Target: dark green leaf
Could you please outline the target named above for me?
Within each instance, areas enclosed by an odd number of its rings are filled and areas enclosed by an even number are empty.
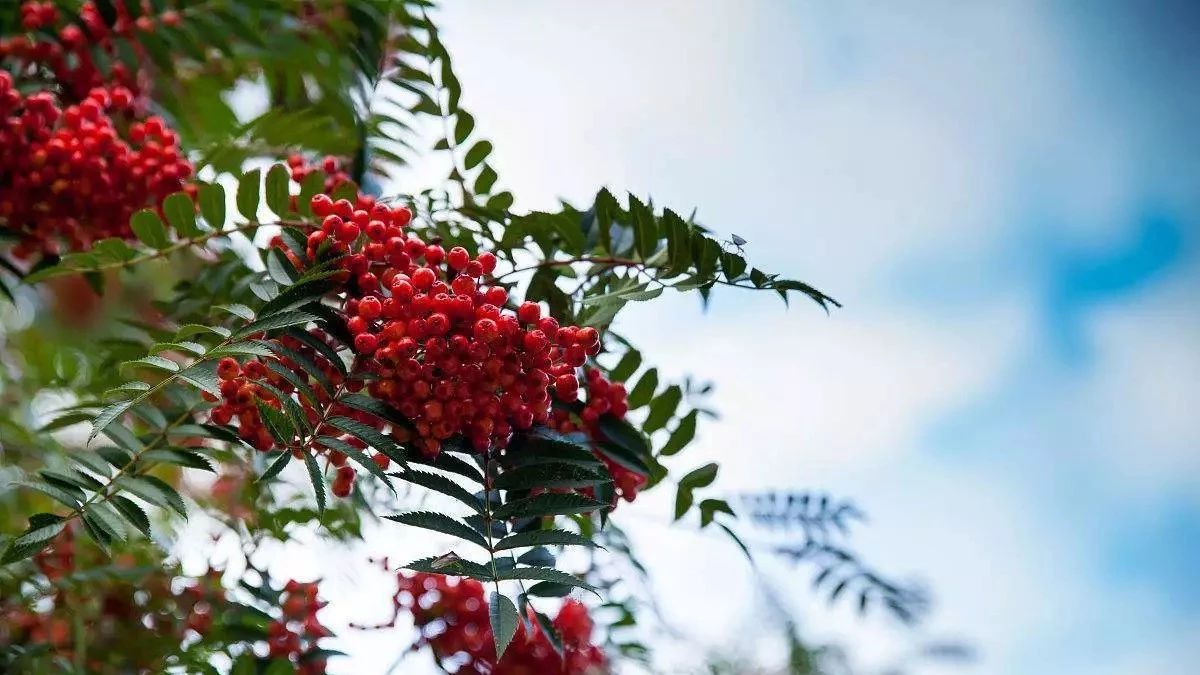
[[[258,212],[262,179],[260,169],[254,169],[242,175],[238,182],[236,201],[239,212],[248,220],[254,222],[258,221]]]
[[[224,187],[217,183],[203,183],[199,189],[199,199],[201,214],[210,227],[218,231],[223,229],[227,221],[227,208]],[[198,228],[193,234],[185,234],[185,236],[194,236],[201,233]]]
[[[163,203],[163,210],[168,222],[175,231],[184,237],[191,237],[201,233],[196,223],[195,204],[186,193],[175,193],[168,196]]]
[[[464,158],[464,168],[469,170],[482,163],[492,151],[493,147],[489,141],[484,140],[478,142],[469,149]]]
[[[650,402],[658,385],[658,372],[656,368],[651,368],[644,373],[629,393],[628,398],[628,405],[630,409],[636,409],[646,405]]]
[[[559,529],[551,529],[549,530],[536,530],[527,532],[517,533],[506,537],[495,544],[494,550],[498,551],[516,548],[535,546],[558,546],[575,545],[589,547],[598,546],[592,540],[572,532]]]
[[[689,444],[693,439],[695,434],[698,410],[691,410],[687,415],[682,418],[676,427],[672,432],[667,442],[659,452],[666,457],[677,453]]]
[[[290,210],[290,194],[289,190],[290,176],[288,169],[281,164],[275,164],[268,170],[265,181],[265,200],[269,209],[281,218],[286,217]]]
[[[319,511],[324,511],[326,507],[326,497],[324,480],[316,461],[311,452],[303,452],[302,455],[311,482],[313,487]]]
[[[141,242],[157,250],[166,247],[169,242],[166,229],[163,223],[153,211],[146,209],[134,214],[130,222],[130,226],[134,233]]]
[[[497,659],[501,658],[515,634],[520,620],[517,610],[514,604],[508,597],[497,592],[493,592],[489,600],[489,617],[493,635]]]
[[[387,519],[410,526],[418,527],[450,535],[478,545],[486,550],[489,548],[486,539],[475,530],[461,521],[439,513],[426,511],[416,511],[384,517]]]
[[[607,507],[607,504],[574,493],[544,493],[509,502],[495,509],[494,517],[498,519],[505,519],[523,517],[540,517],[584,513]]]
[[[477,513],[483,513],[481,500],[470,492],[449,478],[438,474],[411,469],[400,473],[393,474],[398,478],[453,498],[469,506]]]

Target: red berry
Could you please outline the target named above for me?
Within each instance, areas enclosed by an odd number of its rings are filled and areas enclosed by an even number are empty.
[[[241,368],[237,361],[231,357],[224,357],[218,362],[217,369],[218,377],[223,380],[230,381],[238,377],[241,373]]]
[[[357,352],[364,355],[369,355],[375,352],[378,342],[377,337],[373,334],[366,332],[357,334],[354,338],[354,347]]]
[[[528,324],[536,323],[541,317],[541,308],[537,303],[531,302],[524,302],[518,309],[518,319],[522,322]]]
[[[412,274],[412,283],[417,289],[426,290],[432,286],[436,279],[436,275],[434,271],[427,267],[422,267],[415,270]]]
[[[447,261],[451,268],[458,270],[464,269],[470,261],[470,256],[466,249],[462,247],[454,247],[448,252]]]

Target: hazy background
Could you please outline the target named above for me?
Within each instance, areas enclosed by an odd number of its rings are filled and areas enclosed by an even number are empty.
[[[713,458],[722,462],[721,489],[815,488],[854,498],[872,517],[855,539],[868,559],[886,571],[927,580],[937,595],[934,613],[915,633],[881,616],[859,621],[848,608],[826,609],[808,590],[810,574],[776,571],[808,637],[843,644],[864,671],[888,665],[926,638],[960,637],[978,649],[979,662],[951,673],[1194,673],[1200,653],[1200,321],[1199,209],[1200,15],[1193,3],[1089,2],[494,2],[451,0],[437,13],[479,130],[496,142],[495,165],[521,208],[551,208],[558,197],[585,204],[600,185],[642,193],[747,241],[747,256],[760,267],[810,281],[846,304],[828,318],[815,306],[719,289],[706,316],[695,298],[673,295],[629,312],[618,324],[667,375],[713,378],[722,422],[701,427],[699,444],[671,465],[685,470]],[[666,618],[706,648],[751,644],[763,610],[739,553],[719,539],[666,529],[670,505],[664,493],[620,512],[656,574]],[[399,633],[348,636],[342,644],[356,655],[337,672],[378,672],[401,652],[409,636]],[[694,668],[702,651],[683,643],[664,646],[662,673]],[[326,574],[363,552],[327,553],[291,563]],[[367,549],[425,554],[397,543],[393,527]],[[347,582],[368,610],[382,613],[387,602]],[[402,672],[426,667],[421,655]]]

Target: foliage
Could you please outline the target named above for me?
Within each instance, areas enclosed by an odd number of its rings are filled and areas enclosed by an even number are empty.
[[[184,521],[205,513],[249,548],[314,525],[334,539],[356,539],[375,517],[459,542],[444,554],[407,562],[407,574],[457,576],[488,590],[492,660],[533,634],[559,645],[555,625],[533,604],[581,589],[620,611],[614,628],[635,624],[639,601],[615,597],[595,556],[611,556],[644,571],[612,517],[619,501],[673,483],[676,521],[697,512],[701,529],[714,525],[749,552],[732,528],[737,510],[715,492],[718,464],[689,465],[684,452],[697,436],[708,385],[669,381],[612,325],[625,307],[672,293],[695,293],[707,304],[720,288],[803,296],[827,310],[838,303],[806,283],[760,270],[713,230],[676,210],[600,187],[591,203],[528,213],[503,186],[493,149],[468,110],[447,49],[422,0],[182,0],[63,2],[0,11],[9,133],[39,144],[58,133],[69,161],[60,176],[86,200],[95,190],[79,180],[73,163],[103,177],[117,168],[90,161],[83,152],[98,135],[142,152],[143,172],[162,166],[147,128],[180,146],[170,190],[123,194],[103,231],[86,208],[57,215],[71,233],[36,219],[43,203],[0,202],[0,231],[7,239],[0,282],[9,298],[0,389],[0,444],[10,489],[0,494],[6,524],[0,560],[13,580],[32,580],[30,565],[79,535],[98,573],[137,550],[161,579],[173,575],[157,545]],[[262,612],[237,604],[234,623],[255,632],[203,644],[234,658],[233,672],[275,672],[270,658],[319,672],[328,653],[296,641],[322,638],[319,627],[287,628],[289,592],[315,608],[315,587],[276,588],[260,572],[228,593],[284,614],[276,628]],[[825,571],[835,596],[861,580],[860,603],[874,596],[900,615],[914,599],[860,568],[844,572]],[[433,156],[449,166],[443,183],[407,193],[381,196],[399,167]],[[187,664],[202,648],[174,638],[161,662]],[[646,659],[645,645],[606,636],[606,645],[624,657]],[[577,574],[558,564],[567,550],[591,552],[592,564]],[[267,100],[265,111],[251,115],[232,102],[246,90]],[[0,190],[40,166],[0,165]],[[26,643],[0,635],[6,659],[21,658]],[[794,557],[833,556],[840,550],[823,541]],[[436,494],[447,499],[400,511],[414,494]],[[253,659],[247,643],[268,641],[270,657]],[[190,487],[198,474],[217,474],[208,492]]]

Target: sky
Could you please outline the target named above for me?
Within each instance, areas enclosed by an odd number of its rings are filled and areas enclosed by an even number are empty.
[[[863,673],[885,668],[929,640],[961,639],[978,655],[970,665],[917,664],[910,673],[1191,673],[1200,651],[1200,421],[1200,264],[1200,137],[1192,128],[1199,117],[1200,11],[1183,3],[932,3],[665,1],[496,3],[450,0],[437,14],[478,129],[495,142],[494,164],[521,209],[551,208],[559,197],[585,204],[601,185],[634,192],[697,217],[719,233],[741,235],[754,265],[808,281],[845,303],[830,315],[797,300],[787,309],[774,296],[717,292],[707,313],[693,297],[672,294],[623,314],[618,325],[665,374],[712,379],[721,421],[702,425],[697,444],[670,464],[681,471],[714,459],[722,464],[718,490],[816,489],[853,499],[870,517],[853,540],[868,561],[888,572],[927,582],[936,600],[929,618],[916,629],[824,604],[809,591],[808,573],[769,567],[808,639],[843,645]],[[652,571],[666,616],[690,641],[664,646],[657,672],[690,672],[705,647],[754,648],[765,609],[739,553],[720,539],[669,526],[669,496],[651,494],[628,509],[628,527]],[[349,636],[347,672],[375,672],[406,636]],[[358,551],[305,564],[335,567]]]

